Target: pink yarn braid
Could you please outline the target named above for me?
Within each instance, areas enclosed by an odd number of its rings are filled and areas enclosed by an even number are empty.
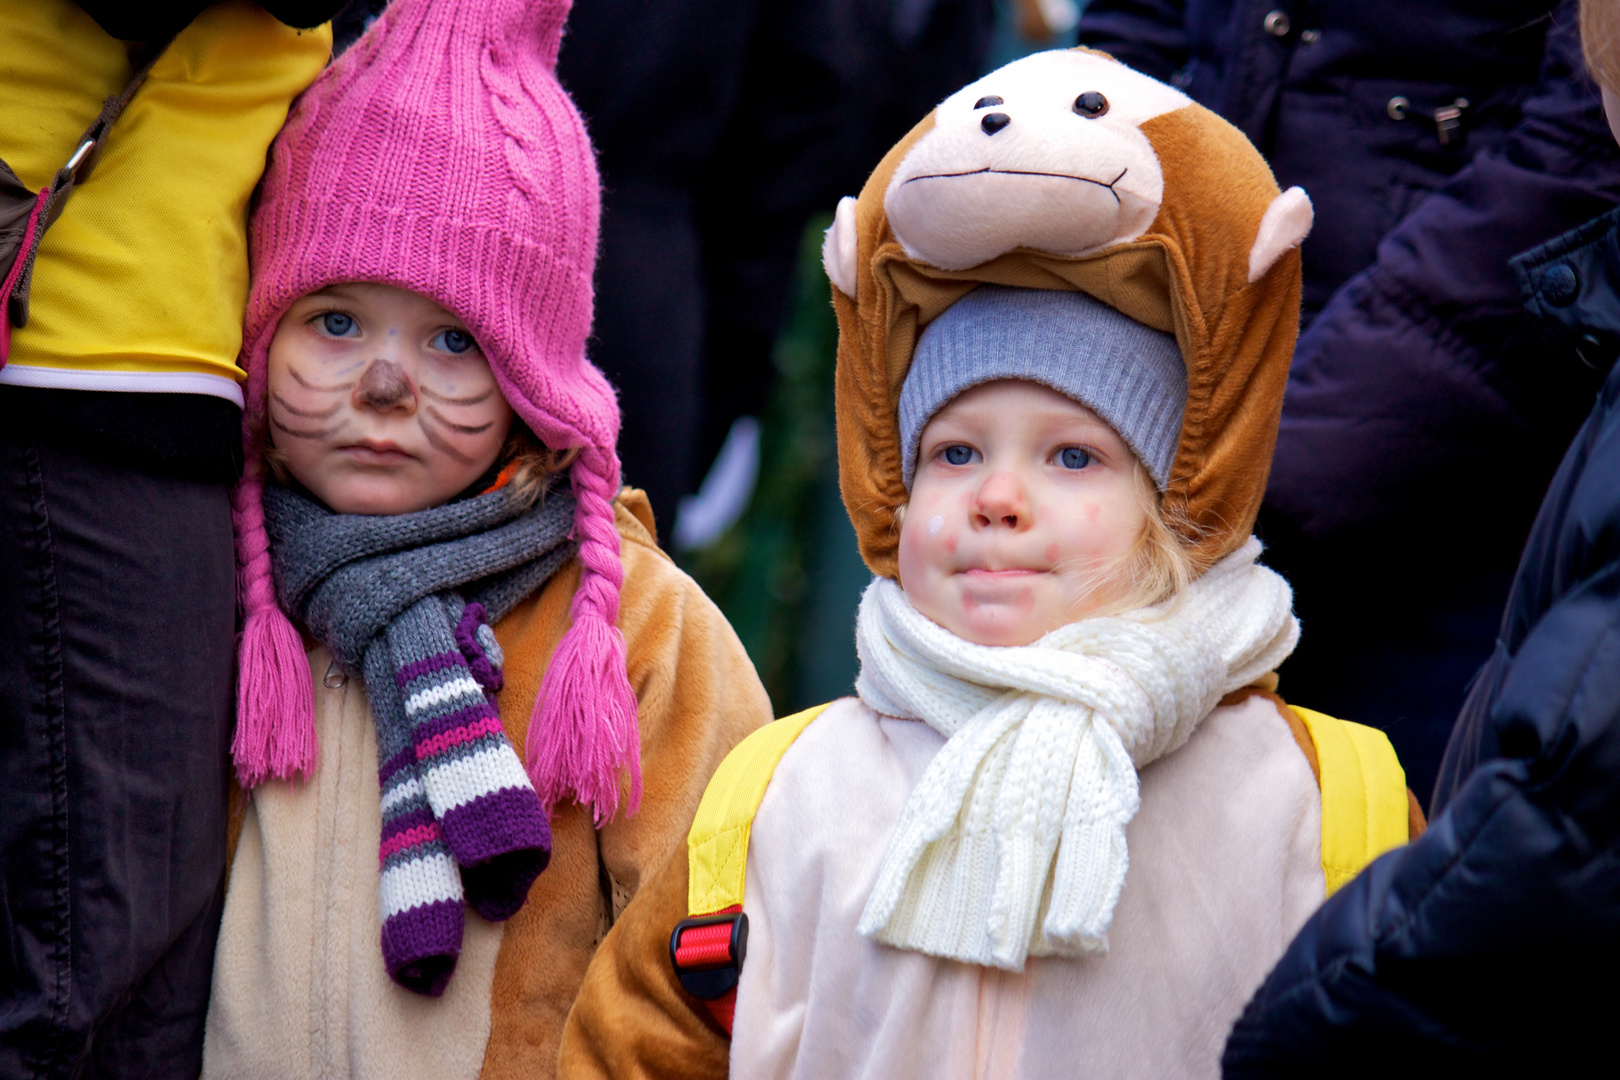
[[[258,454],[250,449],[247,467],[232,496],[238,565],[238,593],[243,607],[244,623],[239,641],[238,710],[232,749],[239,782],[248,790],[273,777],[291,780],[296,775],[313,776],[317,758],[311,675],[300,636],[275,600],[262,498],[264,465]]]
[[[529,775],[547,808],[571,800],[592,806],[597,825],[613,818],[619,807],[621,767],[630,773],[626,815],[637,812],[641,798],[640,745],[636,699],[628,680],[624,639],[616,625],[623,574],[612,502],[618,486],[618,462],[611,452],[587,445],[572,468],[572,484],[577,502],[575,520],[583,571],[571,605],[572,625],[560,642],[547,668],[526,742]]]

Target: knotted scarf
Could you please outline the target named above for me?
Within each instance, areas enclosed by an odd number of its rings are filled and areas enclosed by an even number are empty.
[[[1118,616],[1084,619],[1057,629],[1027,647],[994,647],[969,643],[920,614],[893,580],[876,578],[864,594],[857,621],[860,699],[881,715],[924,721],[947,739],[907,799],[858,928],[863,935],[894,946],[987,966],[1021,971],[1027,956],[1074,956],[1103,951],[1127,870],[1126,827],[1139,809],[1138,769],[1183,745],[1221,697],[1274,669],[1294,649],[1299,633],[1286,580],[1255,562],[1261,547],[1253,537],[1166,604]]]
[[[300,492],[267,485],[264,506],[278,599],[345,667],[363,673],[377,734],[382,824],[379,848],[382,958],[392,979],[411,990],[436,997],[444,991],[460,953],[466,900],[484,919],[503,920],[519,911],[533,882],[549,861],[551,839],[547,816],[518,755],[504,734],[493,697],[502,684],[502,656],[490,626],[548,580],[573,554],[573,499],[555,492],[531,509],[520,508],[500,490],[410,514],[386,516],[338,515]]]

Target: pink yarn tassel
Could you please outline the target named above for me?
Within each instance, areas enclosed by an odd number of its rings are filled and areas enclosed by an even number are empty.
[[[238,649],[239,660],[236,729],[231,748],[241,786],[251,789],[271,778],[292,779],[297,775],[312,776],[317,759],[310,669],[300,636],[275,602],[262,502],[262,462],[251,449],[244,477],[233,493],[233,519],[237,541],[239,597],[245,618]]]
[[[310,668],[299,635],[285,615],[273,605],[247,614],[239,646],[238,704],[237,721],[232,750],[240,785],[250,789],[272,778],[291,779],[300,774],[307,777],[313,774],[317,758]]]
[[[591,806],[597,826],[613,818],[619,809],[621,768],[629,768],[630,787],[626,816],[638,812],[641,792],[640,747],[636,700],[626,677],[624,641],[619,631],[597,616],[587,616],[573,625],[559,644],[543,680],[539,705],[525,741],[529,775],[543,803],[549,808],[570,800]]]
[[[586,447],[572,471],[577,506],[575,520],[583,571],[571,607],[573,624],[559,643],[546,672],[525,744],[529,774],[543,803],[549,808],[570,800],[591,806],[598,825],[613,818],[619,808],[621,768],[630,773],[626,816],[638,812],[641,797],[640,744],[636,697],[628,682],[625,642],[616,625],[623,572],[611,498],[617,491],[618,465],[611,452]]]

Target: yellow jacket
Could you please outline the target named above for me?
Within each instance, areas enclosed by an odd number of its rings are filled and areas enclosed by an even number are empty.
[[[293,30],[244,0],[210,6],[176,37],[109,134],[97,165],[42,241],[35,264],[28,325],[13,332],[11,360],[0,371],[0,384],[94,390],[202,393],[242,403],[237,362],[248,277],[246,234],[248,204],[292,100],[322,69],[331,53],[330,29]],[[107,97],[120,93],[133,71],[129,51],[70,0],[0,0],[0,41],[5,42],[5,77],[0,82],[0,155],[33,190],[47,186]]]

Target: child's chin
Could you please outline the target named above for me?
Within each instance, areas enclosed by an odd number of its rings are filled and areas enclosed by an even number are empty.
[[[400,482],[381,482],[369,478],[362,482],[336,482],[315,493],[334,513],[375,516],[390,516],[414,512],[434,505],[433,499],[419,486]]]
[[[981,604],[971,611],[963,611],[955,621],[957,625],[946,627],[963,639],[976,644],[991,646],[1022,646],[1031,644],[1056,627],[1027,610],[995,607]]]

